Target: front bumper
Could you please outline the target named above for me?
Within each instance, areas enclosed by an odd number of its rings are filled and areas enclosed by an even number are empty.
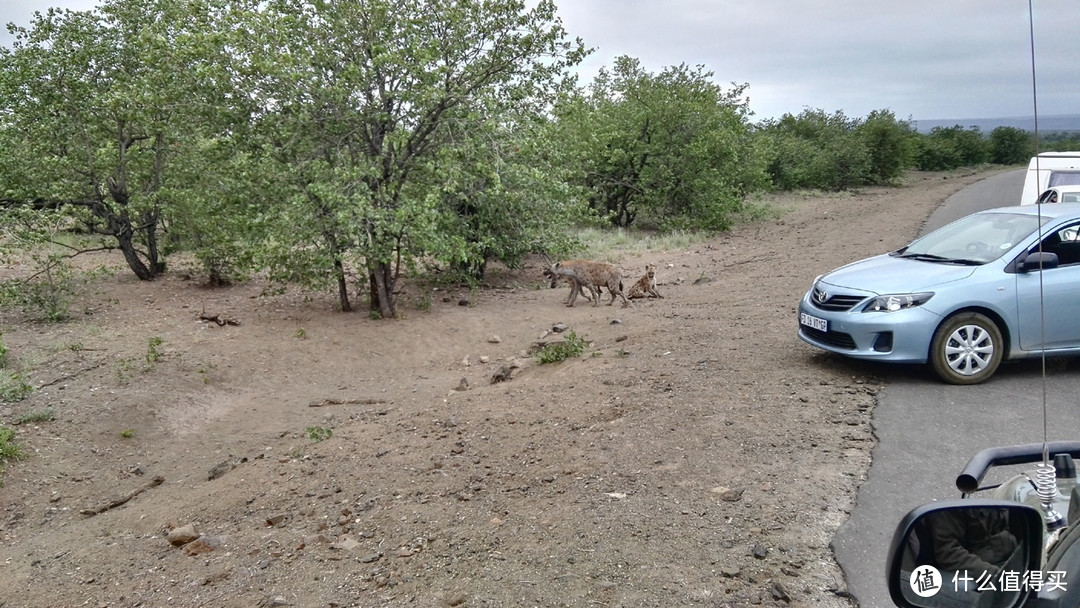
[[[814,305],[809,291],[802,299],[799,306],[799,339],[818,348],[854,358],[901,363],[927,363],[930,343],[941,318],[922,306],[915,307],[893,312],[858,312],[866,304],[865,299],[846,311],[825,310]],[[803,314],[827,322],[827,331],[802,324]]]

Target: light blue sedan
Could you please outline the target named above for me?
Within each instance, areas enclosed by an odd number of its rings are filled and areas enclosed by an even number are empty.
[[[799,338],[815,347],[859,359],[904,363],[929,363],[939,377],[953,384],[977,384],[992,376],[1002,360],[1047,355],[1080,355],[1080,203],[999,208],[972,214],[920,238],[900,250],[849,264],[816,278],[799,305]]]

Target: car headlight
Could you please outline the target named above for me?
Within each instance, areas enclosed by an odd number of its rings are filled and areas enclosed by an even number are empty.
[[[924,293],[908,294],[892,294],[879,296],[873,299],[863,308],[863,312],[893,312],[919,306],[924,304],[932,298],[935,293],[929,292]]]

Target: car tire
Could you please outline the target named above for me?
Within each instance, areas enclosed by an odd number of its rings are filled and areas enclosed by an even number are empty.
[[[978,313],[969,312],[954,315],[946,319],[936,330],[931,344],[930,361],[934,372],[943,380],[951,384],[968,385],[981,383],[993,375],[1003,358],[1005,347],[1001,332],[998,327],[990,318]]]

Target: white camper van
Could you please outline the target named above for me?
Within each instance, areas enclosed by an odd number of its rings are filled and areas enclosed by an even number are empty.
[[[1043,192],[1053,186],[1080,185],[1080,151],[1069,151],[1067,152],[1044,152],[1031,159],[1026,176],[1020,203],[1024,205],[1036,203]]]

